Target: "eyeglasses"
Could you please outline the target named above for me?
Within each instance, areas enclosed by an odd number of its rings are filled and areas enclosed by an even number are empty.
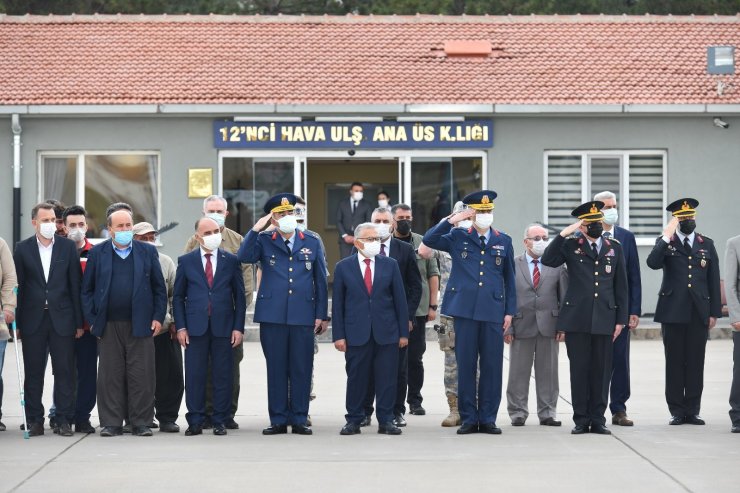
[[[530,237],[526,238],[527,240],[536,241],[548,241],[549,237],[547,236],[537,236],[533,237]]]
[[[356,238],[364,242],[381,242],[382,238],[378,237],[368,237],[364,238]]]

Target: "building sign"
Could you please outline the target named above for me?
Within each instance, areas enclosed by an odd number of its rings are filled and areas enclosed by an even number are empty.
[[[214,138],[214,147],[222,149],[420,149],[485,148],[493,146],[493,122],[489,120],[470,120],[450,122],[248,122],[215,121],[213,126]]]

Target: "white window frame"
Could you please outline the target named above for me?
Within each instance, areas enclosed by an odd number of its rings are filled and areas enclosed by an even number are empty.
[[[667,214],[664,209],[667,203],[668,176],[667,172],[668,166],[668,155],[666,150],[652,149],[626,150],[611,150],[593,149],[591,150],[553,150],[545,151],[543,157],[543,188],[544,194],[543,217],[546,222],[549,218],[548,160],[552,156],[579,156],[581,160],[581,201],[586,202],[592,199],[594,191],[589,191],[590,175],[590,161],[594,158],[620,158],[620,183],[621,195],[619,204],[620,214],[620,226],[630,230],[629,191],[629,165],[631,156],[662,156],[662,217],[664,224],[667,220]],[[638,246],[654,246],[655,236],[636,236],[636,242]]]

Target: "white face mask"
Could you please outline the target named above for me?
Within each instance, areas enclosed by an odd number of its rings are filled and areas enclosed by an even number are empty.
[[[618,221],[618,211],[615,207],[610,209],[602,209],[604,217],[604,222],[609,225],[615,225]]]
[[[541,257],[543,254],[549,243],[549,242],[544,240],[540,240],[538,241],[533,241],[531,250],[533,254],[537,256],[537,257]]]
[[[225,223],[225,216],[224,214],[216,213],[208,213],[204,216],[213,220],[218,224],[219,228],[220,228],[224,227]]]
[[[492,225],[493,221],[493,213],[478,213],[475,217],[475,224],[478,228],[483,229],[487,229]]]
[[[296,226],[298,230],[303,232],[304,230],[305,232],[306,228],[305,222],[297,222],[297,224]]]
[[[287,234],[293,232],[297,227],[297,221],[295,215],[287,215],[282,217],[278,221],[278,228],[283,234]]]
[[[390,229],[390,225],[389,224],[381,223],[377,223],[375,224],[378,235],[378,236],[384,239],[391,235]]]
[[[387,208],[388,206],[388,200],[383,199],[379,199],[378,202],[378,206],[382,208]]]
[[[76,242],[81,242],[85,237],[88,228],[70,228],[68,231],[68,238]]]
[[[39,233],[45,238],[49,240],[53,238],[57,230],[55,223],[41,223],[39,227]]]
[[[375,241],[373,242],[364,242],[364,247],[362,250],[363,255],[369,258],[373,258],[380,253],[381,246],[380,242]]]
[[[203,245],[206,249],[211,251],[215,250],[219,248],[222,242],[222,237],[221,233],[216,233],[218,234],[214,234],[207,236],[203,237]]]
[[[363,192],[353,192],[352,196],[353,200],[358,201],[362,200],[363,198]]]
[[[469,229],[473,224],[472,220],[468,219],[467,219],[460,221],[457,223],[457,227],[460,228],[465,229]]]

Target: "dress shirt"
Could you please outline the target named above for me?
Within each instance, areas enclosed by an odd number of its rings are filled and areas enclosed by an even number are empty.
[[[358,252],[357,258],[360,266],[360,270],[363,277],[364,278],[366,266],[365,259],[370,257],[366,257]],[[375,261],[375,257],[370,258],[370,262],[371,278],[374,284]]]
[[[202,247],[200,249],[202,264],[205,273],[206,263],[206,259],[205,255],[209,253],[211,254],[210,261],[211,259],[212,271],[213,275],[215,279],[217,264],[217,250],[209,252],[205,251]]]
[[[530,279],[534,282],[534,265],[533,260],[536,260],[527,252],[526,251],[525,256],[529,270],[530,275]],[[538,257],[538,264],[540,272],[540,276],[541,276],[542,270],[542,264],[540,259]]]
[[[48,280],[50,269],[52,252],[55,240],[53,237],[49,246],[44,246],[41,242],[37,236],[37,242],[45,279],[48,283]]]
[[[113,248],[115,253],[122,259],[126,259],[129,254],[130,254],[132,250],[132,246],[130,243],[126,248],[122,249],[118,248],[115,243],[112,243]]]

